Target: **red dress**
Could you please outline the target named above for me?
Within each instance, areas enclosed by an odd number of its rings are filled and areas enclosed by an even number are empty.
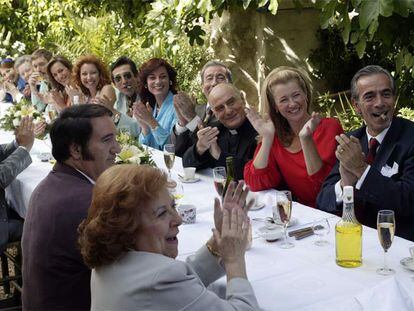
[[[316,197],[326,176],[329,174],[336,161],[335,151],[337,143],[334,137],[344,132],[338,120],[333,118],[323,118],[313,134],[313,139],[323,164],[319,171],[310,176],[307,173],[305,161],[302,150],[293,153],[284,148],[276,135],[269,155],[268,166],[262,169],[256,169],[253,164],[253,160],[251,160],[245,165],[244,172],[244,177],[245,181],[250,187],[252,191],[257,191],[275,188],[285,187],[290,190],[297,201],[305,205],[314,207],[316,204]],[[254,159],[261,146],[261,142],[256,149]]]

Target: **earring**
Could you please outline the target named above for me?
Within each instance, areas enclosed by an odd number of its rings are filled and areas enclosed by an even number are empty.
[[[146,83],[144,86],[144,88],[146,88],[147,90],[148,87]]]
[[[172,85],[172,81],[170,79],[169,83],[170,87]]]

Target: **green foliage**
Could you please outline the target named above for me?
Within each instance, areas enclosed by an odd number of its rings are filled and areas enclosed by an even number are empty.
[[[414,109],[413,109],[406,107],[401,107],[398,112],[398,116],[401,117],[408,119],[412,121],[414,121]]]
[[[414,79],[414,30],[412,26],[414,23],[414,1],[410,0],[368,0],[336,1],[316,0],[315,7],[321,9],[321,17],[320,24],[323,29],[334,26],[340,30],[343,41],[346,45],[350,43],[354,46],[359,58],[363,58],[372,46],[379,49],[383,55],[389,55],[395,64],[395,71],[397,76],[401,74],[405,76],[408,72]]]
[[[318,110],[323,111],[323,114],[328,117],[334,117],[338,118],[345,132],[349,132],[358,128],[362,125],[362,119],[356,111],[346,93],[338,93],[335,99],[330,93],[326,93],[318,97],[317,100]]]
[[[336,27],[332,27],[327,29],[318,31],[317,36],[321,46],[311,52],[309,59],[314,68],[313,74],[316,78],[325,80],[329,90],[334,93],[349,89],[351,80],[353,76],[358,70],[367,65],[374,64],[379,65],[393,73],[396,80],[397,92],[399,95],[399,104],[414,107],[412,99],[414,95],[414,79],[411,74],[412,70],[403,66],[399,72],[394,61],[401,54],[390,52],[385,46],[384,42],[375,40],[367,43],[367,47],[362,58],[358,57],[355,47],[349,43],[345,46],[340,33]]]

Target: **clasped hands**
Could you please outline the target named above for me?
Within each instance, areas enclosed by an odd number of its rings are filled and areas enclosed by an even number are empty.
[[[140,101],[133,103],[133,115],[136,119],[141,127],[143,129],[144,133],[150,129],[148,128],[155,128],[159,125],[158,124],[157,120],[153,117],[153,109],[148,102],[144,104]]]
[[[353,186],[362,175],[368,165],[365,161],[365,155],[362,151],[361,145],[359,141],[356,137],[352,136],[349,137],[344,134],[342,134],[335,137],[338,144],[335,154],[337,158],[340,162],[339,170],[341,177],[341,186],[351,185]]]
[[[197,141],[196,146],[196,150],[199,155],[200,155],[204,154],[208,149],[211,155],[211,156],[217,160],[220,156],[221,152],[221,148],[219,147],[217,142],[219,131],[217,127],[210,127],[212,126],[204,127],[200,126],[200,128],[197,133],[198,140]]]
[[[213,230],[214,239],[210,239],[209,244],[220,253],[225,265],[243,259],[247,243],[248,236],[249,222],[247,215],[248,211],[255,201],[251,200],[246,204],[246,198],[249,191],[249,187],[244,188],[244,182],[240,181],[237,185],[233,181],[229,186],[223,201],[223,205],[220,204],[220,200],[216,197],[214,204],[214,219],[215,227]]]
[[[179,92],[173,96],[173,102],[176,113],[180,126],[184,126],[193,119],[196,115],[195,108],[195,103],[196,101],[193,95],[192,98],[187,94],[183,92]]]

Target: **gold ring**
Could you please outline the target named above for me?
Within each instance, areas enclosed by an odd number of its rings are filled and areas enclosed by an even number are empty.
[[[344,150],[343,148],[340,148],[339,151],[340,154],[342,154]]]

